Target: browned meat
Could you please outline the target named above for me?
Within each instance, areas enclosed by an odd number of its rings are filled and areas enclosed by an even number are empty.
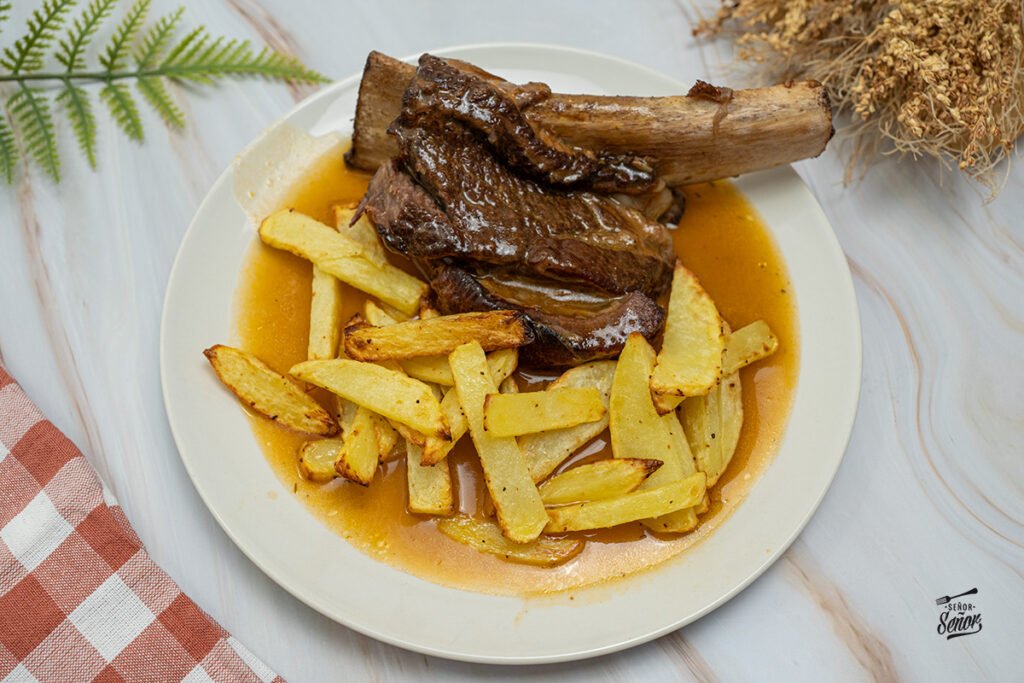
[[[394,164],[381,166],[371,183],[363,203],[387,246],[412,258],[470,264],[475,271],[486,264],[493,268],[512,268],[524,274],[586,284],[617,294],[638,290],[655,297],[666,288],[675,258],[670,237],[664,226],[608,198],[589,193],[557,191],[518,176],[496,160],[472,132],[452,120],[435,126],[411,128],[396,126],[403,150],[402,161],[416,183]]]
[[[676,256],[667,227],[644,216],[644,210],[661,213],[676,203],[672,192],[643,180],[645,171],[625,156],[609,160],[568,147],[550,135],[532,129],[518,107],[548,96],[546,85],[511,85],[471,66],[425,56],[403,99],[403,111],[388,130],[399,142],[399,156],[380,165],[361,203],[387,247],[412,259],[432,280],[439,306],[446,313],[509,308],[524,311],[535,328],[537,341],[521,350],[524,366],[557,367],[617,355],[631,332],[655,336],[664,322],[664,312],[654,301],[668,286]],[[581,185],[614,189],[622,202],[605,195],[577,188]]]
[[[446,314],[470,311],[516,309],[524,312],[533,324],[535,340],[532,344],[520,348],[520,363],[526,367],[553,368],[575,365],[586,361],[617,356],[631,333],[639,331],[650,339],[659,332],[664,321],[664,311],[652,300],[639,292],[573,303],[540,296],[531,297],[533,306],[508,296],[510,288],[485,277],[478,279],[465,271],[454,267],[443,267],[431,282],[439,309]],[[503,297],[494,290],[502,290]]]
[[[571,147],[552,134],[532,126],[521,110],[550,96],[550,90],[546,85],[537,83],[515,86],[464,62],[449,61],[425,53],[419,60],[419,66],[403,97],[402,121],[405,126],[420,126],[424,120],[457,120],[481,134],[504,163],[518,172],[540,182],[572,189],[588,189],[611,193],[640,194],[656,188],[660,183],[650,163],[639,157],[626,154],[602,154]]]

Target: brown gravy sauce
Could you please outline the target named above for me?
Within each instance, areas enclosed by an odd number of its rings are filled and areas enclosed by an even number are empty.
[[[798,336],[795,302],[782,258],[756,212],[729,181],[686,187],[687,208],[674,236],[677,253],[710,293],[724,318],[736,328],[762,317],[780,338],[780,350],[768,359],[741,371],[745,420],[736,454],[711,494],[712,504],[697,530],[679,537],[653,535],[638,523],[581,534],[588,541],[582,554],[560,567],[540,568],[505,562],[452,541],[440,533],[431,519],[407,513],[404,461],[384,464],[368,489],[339,479],[322,485],[303,480],[296,466],[296,450],[308,437],[288,431],[257,415],[249,415],[254,435],[276,475],[317,518],[365,554],[427,580],[453,587],[492,594],[532,595],[562,591],[632,574],[665,562],[713,532],[740,503],[771,460],[787,420],[795,390],[798,367]],[[281,373],[305,358],[309,320],[311,266],[293,255],[263,246],[255,236],[237,285],[233,309],[235,343],[257,355]],[[303,189],[286,204],[330,223],[332,203],[359,200],[370,176],[345,169],[339,159],[312,171]],[[461,511],[476,514],[484,498],[484,486],[470,438],[465,437],[449,456]],[[560,468],[584,461],[611,456],[606,431]],[[554,375],[520,373],[518,377],[521,390],[541,389]],[[360,310],[366,295],[345,287],[346,317]]]

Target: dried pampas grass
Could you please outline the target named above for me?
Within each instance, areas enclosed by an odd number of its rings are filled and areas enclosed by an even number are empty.
[[[993,199],[1002,188],[1015,140],[1024,130],[1024,56],[1021,0],[909,0],[903,3],[872,0],[725,0],[716,18],[699,24],[696,35],[737,35],[738,56],[775,80],[809,76],[825,84],[840,112],[848,112],[854,121],[845,132],[853,148],[846,179],[880,152],[935,156],[948,168],[954,165],[985,186]]]

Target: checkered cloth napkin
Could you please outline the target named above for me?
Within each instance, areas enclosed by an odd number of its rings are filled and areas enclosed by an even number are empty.
[[[60,681],[282,681],[275,673],[196,606],[149,557],[119,506],[106,494],[100,480],[77,448],[42,415],[5,370],[0,366],[0,681]]]

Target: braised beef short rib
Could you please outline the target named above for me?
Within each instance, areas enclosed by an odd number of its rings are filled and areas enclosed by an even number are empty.
[[[654,301],[668,287],[675,259],[670,233],[662,224],[596,190],[623,194],[648,192],[659,183],[644,160],[626,155],[604,157],[572,148],[545,131],[534,130],[519,111],[519,103],[546,96],[546,85],[513,86],[474,67],[425,55],[405,94],[401,113],[388,131],[399,140],[399,156],[379,166],[360,207],[371,217],[385,246],[412,259],[430,278],[439,309],[446,313],[505,308],[520,309],[529,316],[537,331],[537,342],[522,350],[522,363],[535,367],[557,367],[617,355],[631,331],[650,337],[659,332],[665,313]]]

